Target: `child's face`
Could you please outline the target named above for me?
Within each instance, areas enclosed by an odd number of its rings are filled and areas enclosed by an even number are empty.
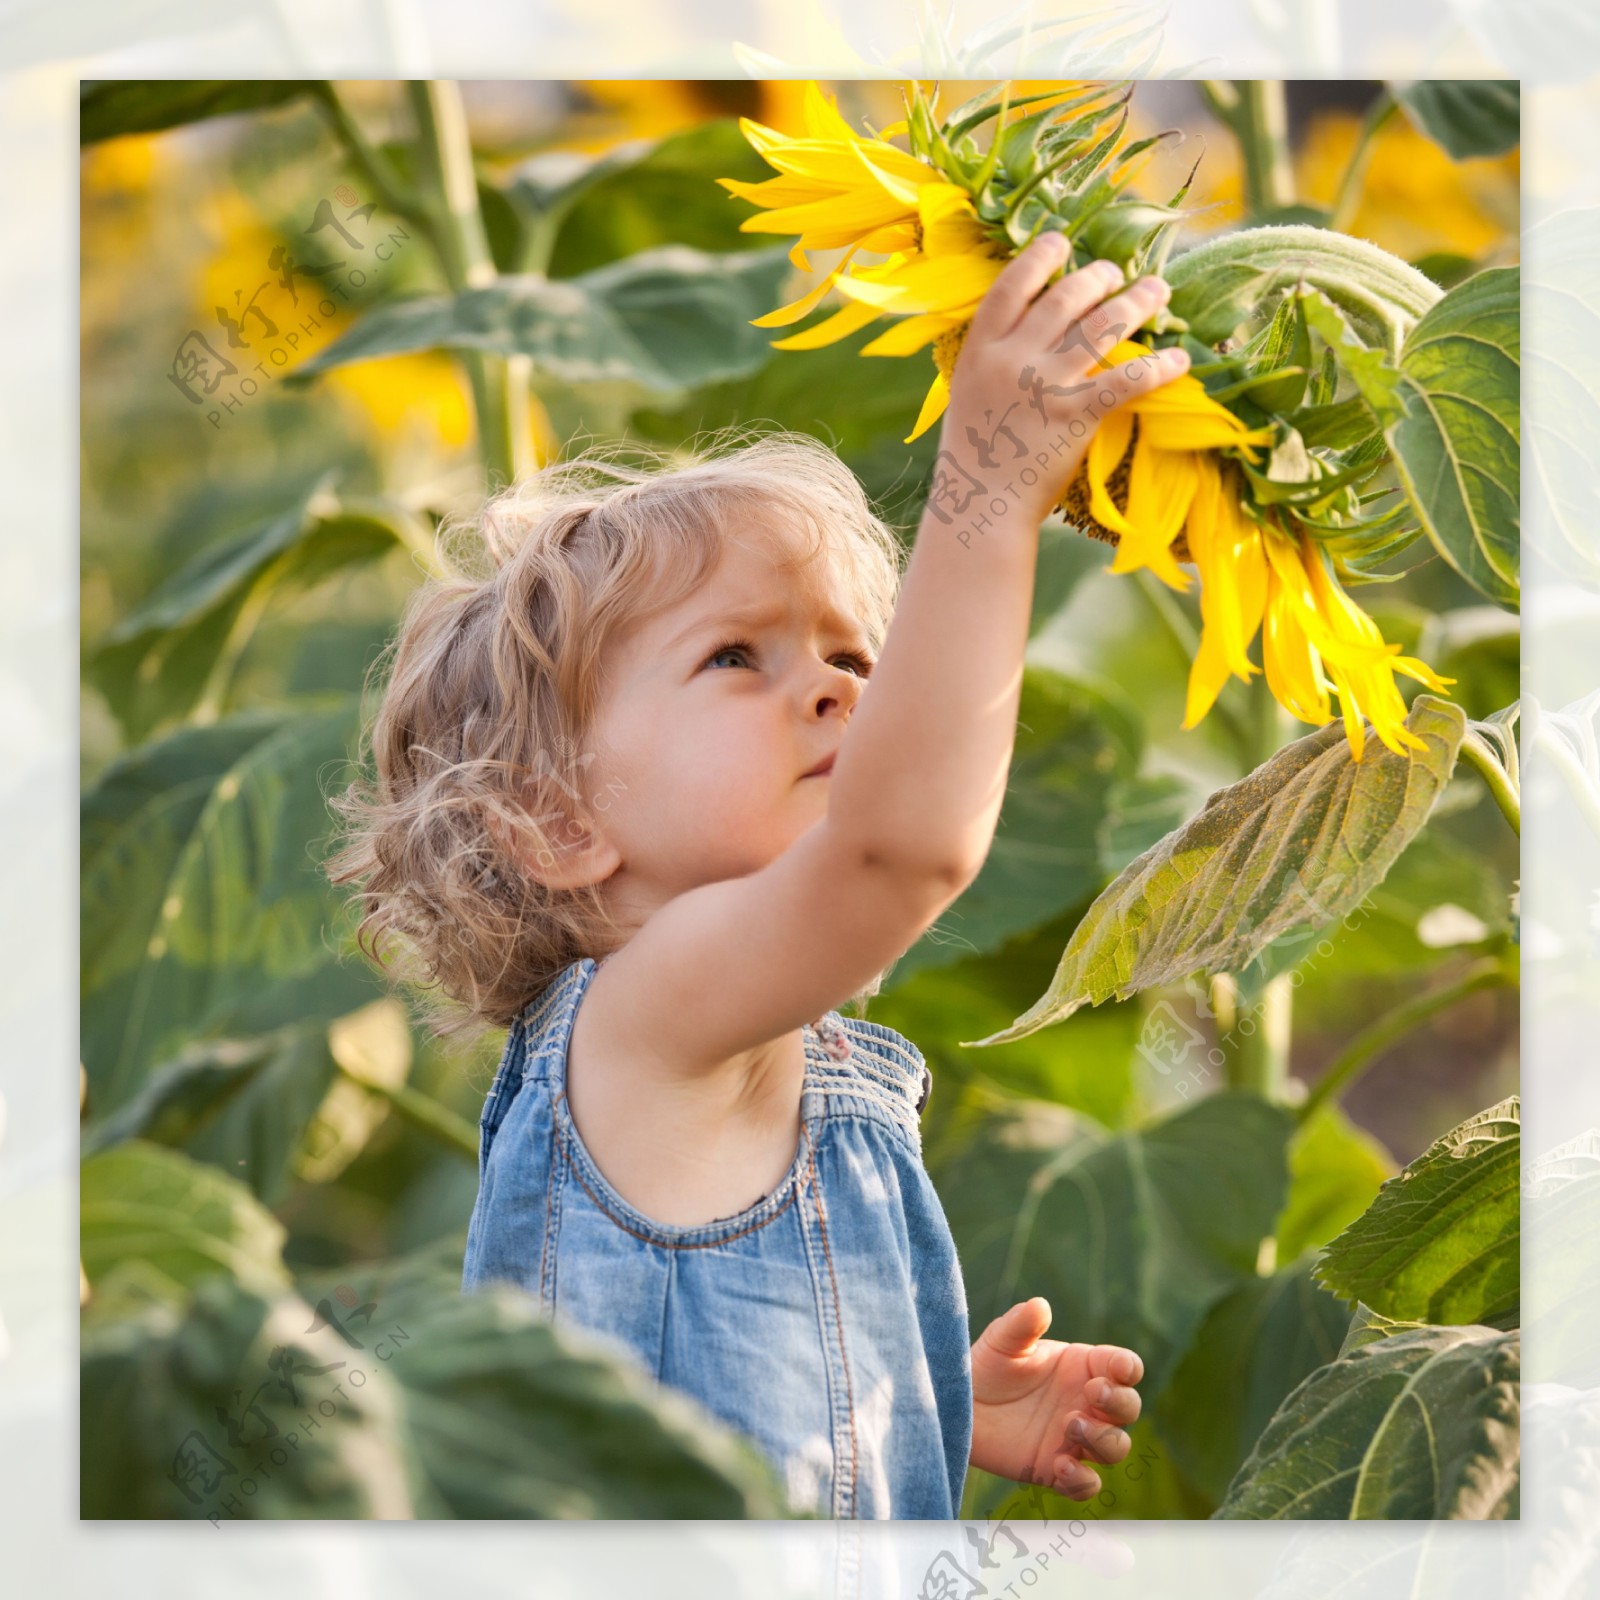
[[[604,664],[607,684],[592,743],[597,758],[587,765],[592,813],[605,845],[600,871],[620,908],[647,912],[694,886],[759,870],[826,815],[831,775],[805,775],[837,750],[874,658],[867,633],[825,555],[802,566],[780,567],[788,552],[774,549],[758,534],[729,539],[709,579],[699,590],[618,640]]]

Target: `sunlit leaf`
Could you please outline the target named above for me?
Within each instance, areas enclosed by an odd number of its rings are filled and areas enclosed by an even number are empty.
[[[1235,1478],[1216,1517],[1224,1519],[1356,1520],[1513,1519],[1519,1514],[1519,1333],[1471,1326],[1415,1328],[1369,1342],[1315,1372],[1289,1395]]]
[[[1520,1290],[1520,1102],[1515,1096],[1470,1118],[1446,1134],[1381,1188],[1371,1207],[1326,1247],[1316,1267],[1317,1281],[1349,1302],[1360,1301],[1385,1316],[1446,1324],[1481,1324],[1500,1321],[1517,1310]]]
[[[1074,1341],[1122,1343],[1138,1351],[1145,1363],[1147,1393],[1159,1391],[1210,1305],[1254,1274],[1261,1239],[1272,1230],[1287,1187],[1288,1113],[1252,1093],[1223,1090],[1155,1123],[1111,1135],[1064,1108],[1025,1100],[1001,1105],[934,1174],[962,1259],[974,1336],[1015,1301],[1040,1293],[1051,1303],[1055,1325]]]
[[[1130,994],[1198,972],[1236,970],[1289,929],[1345,915],[1377,883],[1424,824],[1453,768],[1466,720],[1457,706],[1419,694],[1405,725],[1426,742],[1425,750],[1402,757],[1371,740],[1361,762],[1353,762],[1342,725],[1337,721],[1284,747],[1246,779],[1214,793],[1200,814],[1126,867],[1091,907],[1071,939],[1048,991],[1007,1029],[974,1042],[987,1045],[1019,1037],[1070,1015],[1083,1005]]]
[[[284,382],[292,384],[346,363],[419,350],[440,348],[529,355],[539,368],[571,383],[625,380],[659,391],[676,391],[751,373],[770,359],[770,334],[749,324],[772,307],[789,266],[786,249],[711,254],[680,245],[668,245],[630,256],[574,278],[554,280],[534,275],[503,276],[491,285],[450,296],[421,296],[381,302],[347,332],[304,362]]]

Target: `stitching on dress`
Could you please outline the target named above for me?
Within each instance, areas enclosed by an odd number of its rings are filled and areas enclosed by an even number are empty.
[[[547,1298],[547,1272],[551,1241],[551,1203],[557,1177],[557,1164],[559,1153],[556,1147],[555,1129],[552,1123],[548,1139],[550,1148],[547,1163],[549,1175],[546,1188],[546,1206],[545,1223],[541,1254],[540,1293],[542,1302]]]
[[[817,1207],[818,1223],[832,1287],[841,1361],[844,1369],[851,1441],[850,1514],[854,1515],[856,1501],[857,1463],[857,1443],[853,1394],[845,1345],[841,1305],[838,1292],[836,1275],[827,1234],[825,1205],[821,1191],[815,1180],[815,1149],[808,1137],[810,1179]]]
[[[814,1092],[823,1095],[852,1097],[883,1107],[891,1112],[897,1122],[909,1128],[915,1124],[910,1103],[903,1098],[893,1098],[862,1082],[836,1084],[819,1082],[813,1085]]]
[[[613,1213],[602,1198],[587,1183],[578,1163],[572,1158],[570,1148],[565,1152],[573,1174],[599,1210],[615,1225],[635,1237],[664,1249],[692,1249],[716,1247],[753,1232],[775,1220],[795,1201],[798,1185],[791,1186],[789,1195],[771,1214],[735,1232],[711,1240],[692,1242],[677,1242],[660,1238],[641,1232]],[[564,1132],[562,1138],[563,1146],[570,1146],[570,1136]],[[555,1099],[560,1100],[565,1096],[558,1094]]]

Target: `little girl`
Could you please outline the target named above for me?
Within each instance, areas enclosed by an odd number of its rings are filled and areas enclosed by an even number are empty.
[[[1100,265],[1063,275],[1063,241],[1046,233],[1006,266],[976,311],[953,375],[932,490],[902,584],[897,542],[838,458],[807,436],[782,433],[654,472],[582,461],[552,468],[492,499],[482,521],[493,572],[424,586],[408,611],[373,738],[378,787],[334,881],[365,875],[363,936],[391,934],[424,955],[427,978],[459,1006],[439,1031],[504,1025],[510,1034],[481,1118],[480,1185],[466,1244],[463,1290],[508,1281],[753,1439],[774,1464],[795,1511],[829,1517],[956,1518],[969,1465],[1086,1500],[1101,1487],[1089,1463],[1124,1459],[1144,1365],[1132,1350],[1043,1340],[1051,1312],[1042,1296],[1015,1305],[971,1343],[963,1280],[944,1212],[922,1162],[919,1118],[931,1085],[921,1052],[899,1032],[835,1009],[874,994],[890,966],[974,880],[995,833],[1014,739],[1039,530],[1106,411],[1185,369],[1178,350],[1108,369],[1099,358],[1165,300],[1159,278],[1131,286]]]

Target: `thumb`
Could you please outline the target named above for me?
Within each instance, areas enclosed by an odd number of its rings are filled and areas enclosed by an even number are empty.
[[[985,1341],[999,1353],[1009,1356],[1024,1356],[1036,1343],[1050,1324],[1052,1312],[1048,1301],[1042,1296],[1036,1296],[1027,1301],[1016,1304],[989,1325],[984,1334]]]

